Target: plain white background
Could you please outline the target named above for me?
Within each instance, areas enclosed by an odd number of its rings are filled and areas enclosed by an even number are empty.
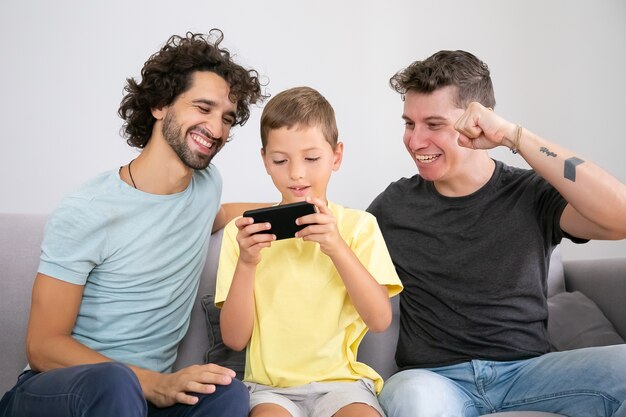
[[[496,91],[497,113],[575,151],[582,159],[593,160],[622,181],[626,181],[625,109],[626,85],[626,2],[619,0],[531,0],[363,1],[318,0],[310,2],[268,0],[264,1],[91,1],[0,0],[0,115],[2,122],[0,164],[0,212],[49,213],[64,195],[98,173],[125,164],[136,154],[119,135],[121,121],[116,115],[126,78],[137,77],[144,62],[170,35],[219,27],[225,32],[225,45],[242,65],[257,69],[268,83],[269,94],[298,85],[311,85],[327,97],[336,110],[341,139],[346,146],[343,167],[332,177],[328,197],[345,205],[362,209],[392,181],[417,172],[401,142],[403,127],[401,98],[387,86],[389,77],[412,61],[425,58],[440,49],[466,49],[489,63]],[[261,165],[258,123],[261,108],[254,108],[248,124],[235,130],[235,137],[214,160],[224,176],[223,201],[275,201],[280,198]],[[616,242],[594,242],[580,246],[564,244],[565,259],[626,256],[626,241]],[[499,149],[491,155],[517,166],[526,166],[521,158]]]

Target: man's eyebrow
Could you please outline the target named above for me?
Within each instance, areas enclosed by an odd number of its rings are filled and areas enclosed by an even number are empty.
[[[194,104],[204,104],[210,107],[214,107],[216,106],[216,102],[212,100],[208,99],[204,99],[200,98],[202,99],[198,99],[192,100],[193,105]]]
[[[429,116],[424,119],[424,120],[428,122],[446,122],[448,119],[442,116]]]
[[[438,116],[432,115],[434,116],[429,116],[422,119],[426,122],[446,122],[448,119],[442,116]],[[403,113],[402,118],[403,120],[413,122],[413,120],[409,117]]]

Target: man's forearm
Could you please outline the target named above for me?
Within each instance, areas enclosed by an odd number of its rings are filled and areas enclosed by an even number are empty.
[[[41,372],[59,368],[87,364],[92,364],[112,361],[111,359],[82,344],[72,337],[63,335],[59,336],[48,337],[44,340],[33,340],[29,338],[27,341],[27,356],[29,364],[33,370]]]
[[[616,232],[616,237],[626,233],[626,186],[604,170],[591,162],[556,144],[550,142],[534,134],[526,129],[522,129],[518,152],[536,172],[553,185],[576,211],[590,221],[607,230]]]

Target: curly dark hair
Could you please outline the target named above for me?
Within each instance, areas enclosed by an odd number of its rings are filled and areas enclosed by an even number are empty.
[[[408,91],[414,91],[429,94],[440,88],[451,86],[457,86],[457,95],[454,103],[460,108],[466,109],[470,102],[476,101],[487,107],[495,108],[495,96],[488,66],[471,53],[462,50],[450,51],[443,50],[436,53],[422,61],[416,61],[404,69],[397,72],[390,80],[390,85],[394,90],[403,95]]]
[[[247,70],[233,61],[230,52],[224,48],[219,48],[224,36],[220,29],[211,29],[207,35],[189,32],[183,37],[176,35],[171,36],[162,48],[146,61],[141,72],[141,80],[138,84],[133,78],[128,78],[124,90],[126,94],[122,100],[118,112],[124,123],[122,133],[130,146],[143,149],[150,138],[155,120],[150,110],[170,105],[181,94],[191,88],[192,74],[197,71],[210,71],[222,77],[230,86],[230,99],[237,103],[235,125],[244,125],[250,114],[249,106],[267,98],[261,91],[258,72],[254,70]]]

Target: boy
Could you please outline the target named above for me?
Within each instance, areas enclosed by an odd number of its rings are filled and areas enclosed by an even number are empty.
[[[383,381],[374,370],[356,360],[358,346],[368,328],[377,332],[385,330],[392,320],[389,297],[399,293],[402,288],[374,217],[362,211],[345,208],[327,201],[326,190],[331,173],[340,167],[344,145],[337,141],[337,129],[333,109],[323,96],[311,88],[301,87],[283,91],[267,103],[261,118],[262,157],[267,171],[282,196],[281,204],[308,201],[316,206],[317,213],[300,217],[296,224],[308,226],[296,233],[295,239],[276,241],[274,235],[256,233],[271,228],[267,222],[254,224],[251,218],[241,217],[225,228],[217,279],[216,304],[221,308],[221,330],[224,343],[236,351],[247,347],[245,381],[251,393],[251,416],[384,416],[376,398]]]

